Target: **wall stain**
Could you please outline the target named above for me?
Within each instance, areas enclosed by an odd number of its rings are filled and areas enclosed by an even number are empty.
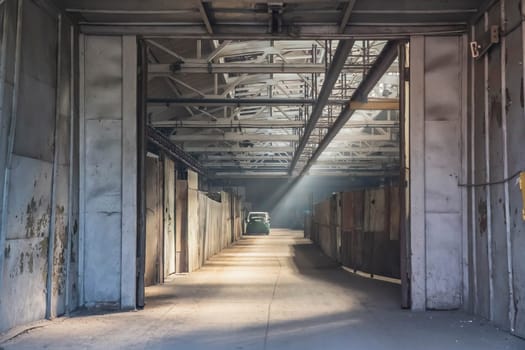
[[[23,274],[24,270],[24,254],[23,251],[20,255],[19,266],[19,274]]]
[[[480,235],[483,235],[487,230],[487,208],[486,206],[487,204],[485,200],[481,200],[478,204],[478,217],[479,217],[478,221],[480,233]]]
[[[501,101],[500,96],[496,95],[492,95],[491,98],[490,116],[494,119],[495,119],[497,123],[499,128],[503,127],[502,126],[502,121],[501,108],[502,104]]]

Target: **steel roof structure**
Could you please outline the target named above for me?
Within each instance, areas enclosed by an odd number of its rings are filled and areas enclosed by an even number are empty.
[[[399,169],[399,65],[396,58],[401,42],[407,35],[461,33],[466,31],[468,23],[487,7],[489,2],[470,0],[419,1],[415,0],[309,0],[269,1],[245,0],[163,1],[159,0],[143,1],[57,0],[60,6],[78,19],[83,33],[110,34],[139,34],[147,45],[148,65],[148,123],[179,147],[202,163],[211,176],[251,176],[319,174],[329,172],[355,174],[359,172],[383,175]]]

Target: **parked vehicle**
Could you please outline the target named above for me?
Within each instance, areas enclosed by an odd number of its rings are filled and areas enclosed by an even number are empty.
[[[270,216],[268,212],[250,212],[246,220],[246,234],[257,234],[259,233],[264,234],[270,234]]]

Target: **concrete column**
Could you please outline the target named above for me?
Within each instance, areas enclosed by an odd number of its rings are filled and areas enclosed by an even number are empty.
[[[106,36],[82,36],[81,41],[81,74],[80,78],[81,118],[80,220],[80,268],[79,284],[82,304],[89,307],[135,308],[137,204],[137,145],[136,112],[137,50],[135,37]]]

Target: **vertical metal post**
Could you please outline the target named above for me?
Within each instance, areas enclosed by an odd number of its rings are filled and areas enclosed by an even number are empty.
[[[510,225],[511,221],[510,216],[510,197],[509,182],[504,182],[504,202],[506,238],[507,266],[508,279],[509,297],[508,303],[509,307],[508,315],[509,319],[510,331],[514,333],[515,329],[516,306],[514,302],[513,264],[512,243],[511,230]],[[507,49],[506,40],[507,42],[506,36],[503,35],[501,39],[501,93],[502,99],[501,108],[502,122],[503,154],[504,170],[503,178],[509,178],[508,134],[507,111],[505,100],[507,100],[506,62],[506,55]],[[501,23],[506,24],[505,2],[501,1]]]
[[[469,123],[468,78],[468,56],[460,55],[460,65],[462,73],[461,80],[461,160],[461,173],[460,177],[463,183],[468,183],[468,170],[469,146],[468,142],[469,138],[469,132],[468,127]],[[470,292],[469,267],[470,266],[469,251],[469,224],[468,189],[464,186],[461,190],[461,201],[462,235],[461,239],[462,249],[462,274],[463,288],[462,301],[463,309],[467,308],[466,302],[468,301]],[[460,52],[464,52],[468,47],[468,34],[464,34],[460,43]]]
[[[471,233],[472,259],[473,289],[473,312],[477,314],[478,306],[477,260],[477,257],[476,212],[476,193],[475,188],[470,188],[471,200],[471,213],[470,211],[471,219]],[[475,97],[476,81],[476,73],[475,64],[471,58],[471,87],[470,91],[471,97],[470,135],[471,161],[470,183],[475,183],[476,179],[475,175],[476,161],[476,136],[475,118],[477,106]],[[471,26],[471,37],[473,40],[476,36],[475,26]]]
[[[79,83],[78,87],[79,91],[79,215],[78,270],[79,305],[83,306],[85,298],[84,281],[84,269],[85,247],[84,241],[85,233],[85,217],[86,213],[85,192],[86,180],[85,182],[86,155],[85,144],[86,140],[85,127],[85,88],[84,84],[85,80],[85,37],[83,34],[79,34],[78,42],[79,44],[78,51],[79,49]]]
[[[57,48],[56,52],[57,58],[56,72],[55,123],[53,133],[53,143],[54,153],[52,169],[51,188],[51,203],[48,248],[48,261],[47,263],[48,269],[46,285],[46,318],[51,319],[55,317],[52,305],[52,298],[54,267],[55,232],[56,224],[56,185],[58,173],[59,159],[59,147],[57,147],[57,128],[59,128],[60,118],[60,107],[59,109],[61,86],[61,63],[62,25],[62,18],[61,14],[57,14]]]
[[[494,320],[493,299],[494,294],[493,269],[492,242],[493,242],[492,225],[492,215],[491,200],[492,198],[489,184],[485,186],[486,196],[487,226],[487,251],[488,261],[489,283],[489,314],[490,320]],[[491,173],[490,168],[490,144],[489,97],[489,67],[488,54],[483,57],[484,63],[484,92],[485,96],[484,107],[485,137],[486,171],[485,178],[486,184],[490,182]],[[488,31],[488,13],[485,13],[484,22],[485,20],[485,31]]]
[[[75,60],[75,37],[76,33],[74,25],[69,25],[70,54],[69,89],[70,93],[69,98],[70,107],[69,114],[70,129],[69,130],[69,168],[68,191],[68,215],[67,238],[66,261],[66,266],[65,311],[68,316],[71,310],[70,299],[71,257],[72,242],[74,226],[73,224],[74,218],[73,214],[74,204],[73,206],[74,196],[73,192],[75,188],[74,183],[75,182],[74,175],[75,144],[76,140],[75,135],[75,119],[76,115],[75,108],[75,93],[76,89],[75,82],[75,67],[77,63]]]

